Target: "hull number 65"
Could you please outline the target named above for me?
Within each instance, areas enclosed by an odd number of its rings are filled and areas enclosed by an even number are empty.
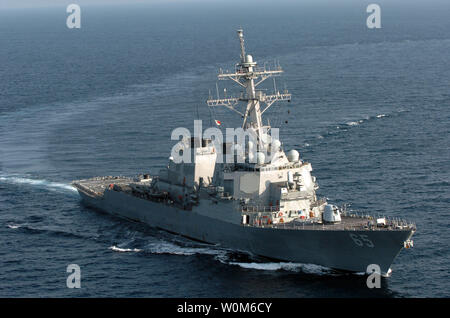
[[[369,239],[367,235],[362,234],[358,234],[350,233],[349,235],[355,244],[360,247],[367,246],[365,247],[373,248],[374,246],[373,242]]]

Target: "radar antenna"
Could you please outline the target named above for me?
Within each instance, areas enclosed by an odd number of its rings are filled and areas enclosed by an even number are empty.
[[[242,126],[244,130],[252,128],[257,132],[259,143],[261,143],[262,129],[265,128],[269,129],[269,126],[263,126],[262,119],[262,114],[272,106],[277,101],[286,101],[290,102],[291,98],[291,94],[286,90],[280,93],[274,85],[274,94],[268,95],[260,90],[256,91],[256,87],[270,77],[279,76],[283,71],[280,65],[276,63],[273,69],[267,68],[265,63],[263,67],[259,67],[251,55],[245,53],[244,37],[242,28],[236,31],[240,42],[241,58],[240,63],[236,64],[234,72],[225,72],[220,68],[218,78],[220,80],[232,80],[243,88],[239,97],[228,97],[220,98],[218,95],[216,99],[209,97],[206,104],[210,107],[223,106],[239,114],[244,118]],[[239,102],[248,103],[244,113],[236,109]]]

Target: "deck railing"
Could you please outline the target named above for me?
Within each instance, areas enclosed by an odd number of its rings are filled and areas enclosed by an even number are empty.
[[[403,229],[416,229],[416,223],[402,219],[392,218],[393,219],[386,218],[386,226],[377,226],[376,221],[376,217],[362,214],[352,213],[343,213],[342,216],[350,218],[367,219],[367,223],[351,224],[343,222],[335,223],[334,224],[321,222],[321,218],[298,219],[289,222],[279,223],[267,223],[267,218],[259,217],[253,217],[250,223],[243,226],[263,228],[267,228],[303,230],[338,230],[342,231],[371,230],[376,231],[387,230],[391,230],[393,231]],[[372,225],[368,225],[370,221]]]
[[[243,205],[245,206],[241,206],[241,212],[246,213],[255,213],[272,212],[276,212],[280,211],[280,206],[267,206]]]

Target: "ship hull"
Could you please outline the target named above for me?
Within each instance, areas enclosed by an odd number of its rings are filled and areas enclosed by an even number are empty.
[[[198,206],[202,213],[184,210],[173,206],[169,206],[131,196],[121,192],[111,191],[106,191],[102,197],[93,197],[79,190],[80,195],[84,204],[117,216],[145,223],[150,226],[163,229],[196,240],[218,245],[235,250],[246,251],[261,256],[282,261],[299,263],[316,264],[330,268],[355,272],[366,272],[368,265],[373,264],[379,265],[383,275],[388,275],[392,262],[403,247],[403,242],[412,236],[412,230],[390,230],[362,231],[306,229],[284,229],[280,228],[244,226],[236,222],[227,222],[218,218],[209,217],[208,213],[213,215],[217,213],[218,206]]]

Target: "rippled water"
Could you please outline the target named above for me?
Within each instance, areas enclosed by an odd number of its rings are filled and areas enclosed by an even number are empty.
[[[0,296],[93,296],[306,297],[418,297],[449,296],[449,289],[450,117],[450,40],[449,5],[404,8],[386,3],[382,30],[365,30],[365,7],[357,4],[328,9],[319,6],[269,5],[259,5],[256,16],[248,18],[228,5],[159,5],[109,9],[94,7],[83,8],[82,30],[68,30],[65,26],[65,9],[0,11],[0,292]],[[277,58],[287,73],[276,82],[279,88],[288,87],[294,96],[292,103],[274,107],[267,114],[273,126],[280,126],[285,149],[297,148],[304,159],[311,162],[323,195],[338,204],[346,202],[357,211],[410,219],[418,223],[414,249],[402,251],[392,266],[393,274],[378,291],[366,288],[364,276],[339,273],[316,265],[268,262],[263,259],[214,246],[196,243],[143,225],[122,220],[83,207],[69,181],[92,176],[155,172],[165,165],[172,145],[170,134],[173,128],[183,126],[192,127],[194,118],[201,117],[205,124],[219,118],[224,127],[237,125],[240,119],[225,110],[218,109],[211,113],[204,103],[209,91],[215,92],[215,77],[218,67],[232,67],[239,54],[235,31],[237,25],[245,28],[247,50],[261,63]],[[78,263],[82,271],[82,289],[66,289],[66,265]],[[221,14],[206,14],[213,9]]]

